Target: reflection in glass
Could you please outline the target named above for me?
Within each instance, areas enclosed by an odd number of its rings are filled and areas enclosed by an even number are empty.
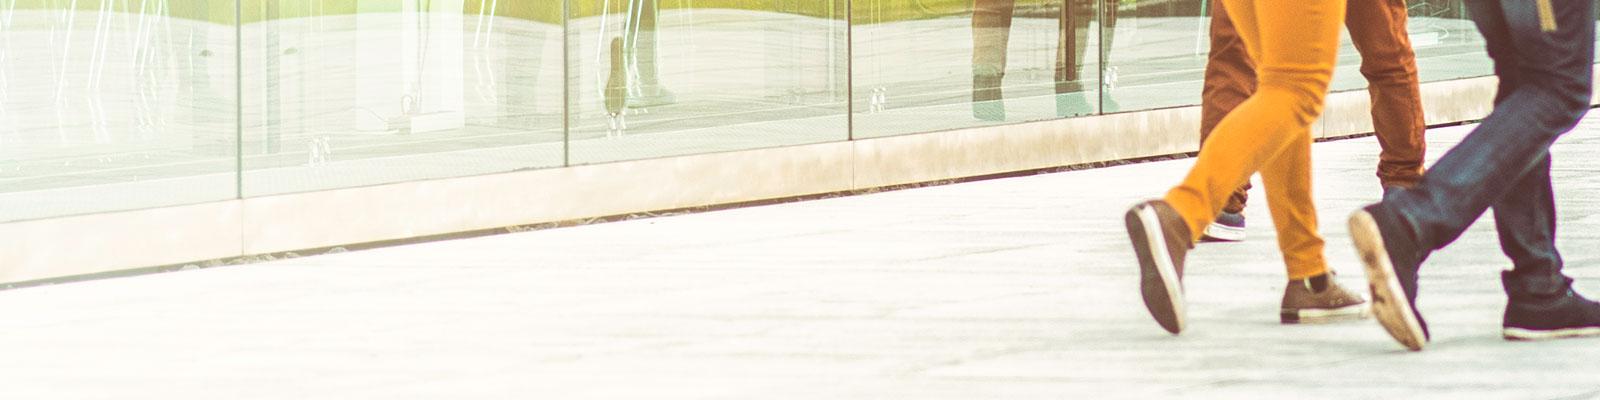
[[[236,193],[234,172],[235,126],[233,23],[233,2],[216,0],[74,1],[0,0],[0,221],[194,203],[232,198]]]
[[[1107,112],[1145,110],[1198,104],[1203,83],[1206,60],[1211,44],[1209,33],[1210,21],[1209,14],[1218,2],[1202,0],[1122,0],[1117,3],[1118,12],[1123,20],[1119,26],[1108,28],[1108,31],[1118,31],[1119,41],[1108,48],[1103,100]]]
[[[635,0],[626,2],[627,9],[622,22],[624,26],[619,36],[611,39],[608,59],[610,66],[606,84],[606,91],[603,96],[609,121],[608,137],[620,137],[626,130],[626,112],[628,108],[643,109],[676,103],[676,97],[660,83],[658,63],[657,22],[659,18],[660,9],[658,0]]]
[[[490,173],[563,165],[559,2],[522,2],[487,0],[359,0],[350,2],[246,0],[243,31],[244,133],[244,195],[249,196]]]
[[[857,0],[854,11],[855,137],[872,137],[952,129],[998,123],[1053,119],[1095,113],[1099,99],[1101,21],[1111,27],[1116,19],[1113,0],[967,0],[922,3],[897,0]]]
[[[1417,59],[1418,76],[1422,82],[1440,81],[1492,75],[1492,66],[1485,52],[1482,37],[1466,14],[1463,0],[1411,0],[1406,3],[1409,17],[1407,21],[1407,35]],[[1343,37],[1339,60],[1332,87],[1334,91],[1366,89],[1367,81],[1360,70],[1361,58],[1347,32]],[[1352,8],[1366,3],[1352,2]]]
[[[892,135],[1198,104],[1202,85],[1212,0],[546,0],[173,0],[0,0],[0,221],[201,202],[230,198],[602,162]],[[1422,82],[1485,76],[1492,72],[1481,41],[1460,0],[1408,0],[1408,36]],[[1364,89],[1361,59],[1346,36],[1332,87],[1336,90]]]
[[[1108,43],[1112,40],[1116,24],[1116,0],[1105,0],[1102,8],[1097,8],[1098,0],[1069,0],[1059,10],[1058,20],[1059,28],[1053,70],[1056,116],[1063,117],[1091,114],[1096,109],[1085,96],[1083,69],[1085,49],[1089,48],[1087,40],[1094,36],[1088,30],[1097,10],[1104,10],[1101,20],[1105,22],[1104,37]],[[972,19],[973,53],[973,116],[979,120],[1004,121],[1006,116],[1002,92],[1008,54],[1009,38],[1016,7],[1015,0],[975,0]],[[1099,79],[1095,75],[1088,79]]]
[[[650,107],[675,103],[675,96],[661,85],[657,61],[658,59],[657,23],[660,13],[659,0],[635,0],[628,2],[628,18],[624,20],[625,27],[621,35],[622,67],[632,84],[627,85],[627,103],[639,108]]]
[[[785,0],[753,2],[674,0],[570,0],[568,32],[569,66],[569,163],[580,164],[842,140],[848,139],[845,88],[847,79],[845,1]]]

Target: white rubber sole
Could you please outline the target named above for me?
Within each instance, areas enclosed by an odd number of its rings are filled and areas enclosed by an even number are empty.
[[[1205,229],[1202,239],[1213,241],[1237,242],[1246,240],[1246,229],[1244,228],[1225,225],[1213,222]]]
[[[1364,265],[1371,293],[1371,305],[1372,313],[1389,334],[1409,350],[1421,351],[1427,339],[1397,279],[1377,225],[1371,215],[1363,210],[1358,210],[1349,219],[1349,230],[1358,253]]]
[[[1281,322],[1287,324],[1311,324],[1362,319],[1370,316],[1370,306],[1366,303],[1331,309],[1311,309],[1289,310],[1280,309]]]
[[[1596,336],[1600,336],[1600,327],[1590,327],[1552,330],[1531,330],[1519,328],[1512,328],[1508,327],[1503,329],[1503,336],[1505,339],[1522,341],[1543,340]]]

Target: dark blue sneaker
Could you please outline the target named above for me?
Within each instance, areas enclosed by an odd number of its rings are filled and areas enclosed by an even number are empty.
[[[1420,351],[1430,337],[1425,321],[1417,311],[1415,305],[1417,290],[1417,274],[1422,256],[1414,239],[1404,227],[1398,215],[1379,203],[1354,212],[1349,221],[1349,229],[1359,255],[1364,265],[1372,297],[1372,313],[1391,336],[1412,351]]]
[[[1532,276],[1521,276],[1513,271],[1503,271],[1502,278],[1508,297],[1503,326],[1503,337],[1509,340],[1536,340],[1592,336],[1600,335],[1600,304],[1585,298],[1571,289],[1572,279],[1559,274]]]
[[[1245,218],[1242,213],[1236,213],[1222,212],[1205,230],[1202,234],[1201,239],[1202,242],[1237,242],[1245,240],[1246,236],[1245,223]]]

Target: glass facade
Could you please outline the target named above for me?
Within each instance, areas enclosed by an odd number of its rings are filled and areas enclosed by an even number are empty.
[[[1099,113],[1102,36],[1102,14],[1110,15],[1116,0],[856,0],[853,10],[854,138],[865,138],[996,124],[1055,119]]]
[[[1210,0],[0,0],[0,221],[199,203],[227,199],[659,157],[848,140],[1198,104],[1209,44]],[[1410,0],[1408,32],[1424,83],[1491,74],[1479,37],[1458,0]],[[1334,90],[1363,89],[1359,55],[1346,37]]]
[[[569,0],[566,19],[567,73],[567,162],[574,165],[624,160],[833,141],[848,140],[847,88],[848,77],[846,3],[842,0],[709,1],[705,0]]]
[[[234,4],[208,0],[112,1],[0,0],[0,221],[222,200],[238,196],[236,174],[238,81]]]
[[[564,165],[562,32],[560,3],[543,1],[380,0],[330,1],[244,0],[240,30],[242,103],[241,116],[242,196],[254,196],[559,166]]]

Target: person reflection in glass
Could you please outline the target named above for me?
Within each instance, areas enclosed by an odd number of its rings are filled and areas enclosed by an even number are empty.
[[[671,104],[676,101],[674,94],[662,86],[659,79],[658,57],[657,22],[659,15],[659,0],[628,0],[628,6],[623,38],[623,60],[622,67],[626,69],[627,81],[631,83],[628,88],[626,105],[631,108],[641,108],[660,105]]]
[[[1082,64],[1090,35],[1089,28],[1097,12],[1101,14],[1104,38],[1100,50],[1103,56],[1113,40],[1117,17],[1117,0],[1065,0],[1060,10],[1058,42],[1054,70],[1057,115],[1063,117],[1094,113],[1094,108],[1086,98]],[[972,64],[973,74],[972,102],[974,118],[998,121],[1006,118],[1002,90],[1006,64],[1009,35],[1015,9],[1015,0],[974,0],[973,31],[974,47]],[[1115,111],[1118,107],[1107,95],[1103,111]]]
[[[180,65],[179,91],[189,104],[187,111],[189,126],[184,127],[191,133],[194,154],[211,157],[222,156],[234,156],[234,135],[219,135],[225,128],[223,124],[233,124],[233,112],[220,109],[224,107],[231,108],[236,100],[226,99],[218,93],[219,87],[213,84],[211,63],[218,56],[211,46],[211,30],[218,25],[218,21],[213,19],[211,6],[207,0],[172,0],[169,15],[160,15],[161,18],[188,18],[197,21],[188,28],[187,37],[177,39],[192,46],[170,54]]]

